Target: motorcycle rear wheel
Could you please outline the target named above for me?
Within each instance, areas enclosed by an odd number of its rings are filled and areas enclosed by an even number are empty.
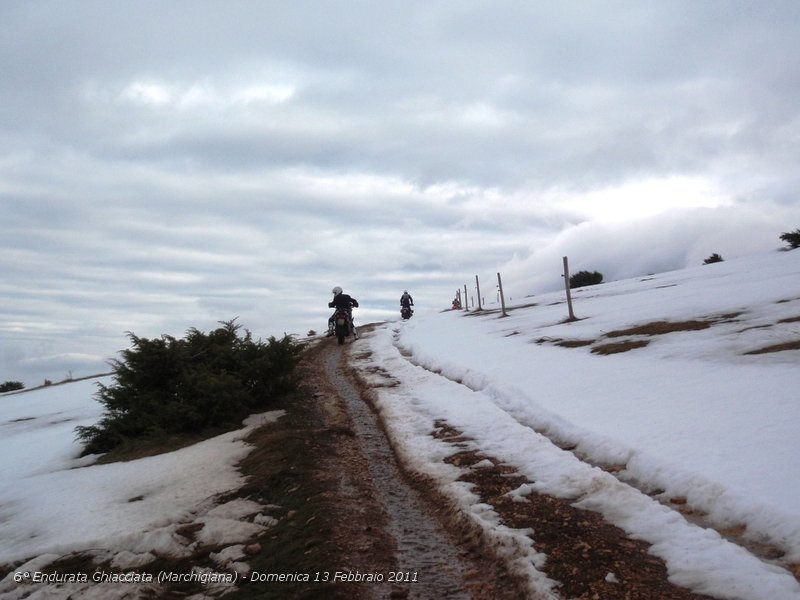
[[[338,344],[341,345],[345,343],[345,338],[347,334],[347,329],[346,325],[342,326],[338,325],[336,327],[336,335]]]

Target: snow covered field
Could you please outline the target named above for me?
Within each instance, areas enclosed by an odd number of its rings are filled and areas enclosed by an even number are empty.
[[[181,524],[202,522],[206,543],[233,544],[252,538],[263,526],[241,520],[246,516],[258,513],[260,506],[240,500],[217,506],[216,495],[240,487],[244,480],[235,466],[251,449],[243,440],[253,428],[282,415],[282,411],[253,416],[246,421],[245,427],[174,452],[127,462],[92,466],[96,457],[77,458],[81,449],[75,441],[74,427],[96,423],[104,407],[93,398],[98,380],[87,380],[0,397],[0,550],[0,566],[27,560],[0,582],[0,598],[20,598],[49,586],[13,578],[37,571],[61,555],[80,550],[91,550],[95,556],[112,558],[114,567],[133,569],[155,559],[154,554],[178,557],[188,554],[185,541],[175,533]],[[109,598],[134,592],[131,584],[115,587],[94,585],[91,581],[86,585],[75,584],[62,587],[63,597],[73,592],[85,598]]]
[[[575,499],[577,505],[598,511],[634,537],[653,543],[652,552],[665,560],[673,582],[716,597],[758,600],[800,598],[800,585],[788,571],[800,565],[800,402],[800,349],[748,354],[775,345],[800,341],[800,252],[777,252],[574,290],[576,322],[564,323],[567,313],[563,292],[527,298],[502,319],[497,309],[481,315],[454,310],[383,325],[349,348],[361,373],[379,387],[378,407],[407,464],[432,478],[499,539],[514,538],[534,588],[550,591],[555,586],[534,568],[542,560],[520,535],[498,526],[490,507],[480,505],[465,483],[456,481],[460,470],[441,461],[453,448],[431,437],[437,421],[445,421],[473,440],[467,445],[512,466],[535,483],[516,491],[521,500],[533,490]],[[737,531],[744,542],[767,545],[778,559],[761,560],[716,532]],[[612,333],[657,321],[698,322],[668,333]],[[604,355],[592,351],[608,343],[648,342],[626,352]],[[702,526],[689,523],[676,509],[678,503],[703,516]],[[592,465],[615,465],[616,476]]]
[[[767,347],[800,340],[800,251],[775,253],[575,290],[576,323],[563,323],[567,313],[562,292],[523,299],[502,319],[494,306],[482,314],[418,312],[412,321],[383,324],[346,348],[358,370],[378,387],[378,407],[407,465],[431,477],[502,545],[515,548],[517,568],[526,572],[534,588],[547,594],[556,585],[535,568],[542,563],[526,534],[501,527],[489,506],[479,504],[456,468],[442,461],[454,449],[431,435],[440,420],[468,435],[473,447],[512,466],[535,483],[516,490],[520,502],[533,490],[575,499],[577,505],[599,511],[634,537],[653,543],[651,552],[665,559],[673,582],[716,597],[759,600],[800,598],[800,585],[788,571],[800,564],[800,458],[799,350],[747,354]],[[83,381],[0,398],[0,565],[31,558],[31,570],[62,553],[91,547],[116,552],[133,567],[151,551],[182,552],[174,539],[175,522],[214,518],[213,494],[239,486],[235,464],[249,450],[242,441],[249,429],[233,432],[173,453],[126,463],[90,466],[91,459],[78,460],[73,428],[95,422],[103,407],[93,399],[95,382]],[[700,328],[655,335],[631,332],[616,337],[610,333],[657,321],[701,322]],[[775,549],[780,557],[764,561],[719,535],[716,530],[734,530],[745,540]],[[648,345],[606,356],[591,350],[620,341],[648,341]],[[675,508],[676,500],[703,515],[702,527],[688,522]],[[233,518],[215,531],[234,532],[236,515],[258,507],[228,507]],[[0,597],[13,597],[11,574],[0,585]],[[616,476],[595,465],[617,465]]]

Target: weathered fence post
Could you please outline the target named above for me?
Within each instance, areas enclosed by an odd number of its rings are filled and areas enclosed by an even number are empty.
[[[501,304],[501,316],[504,317],[508,316],[506,312],[505,303],[502,285],[501,277],[499,271],[497,274],[499,292]]]
[[[464,288],[464,298],[463,307],[466,312],[468,309],[468,297],[467,286],[465,283]]]
[[[477,292],[478,304],[478,311],[482,311],[481,296],[478,275],[475,276]]]
[[[570,286],[569,276],[568,257],[564,255],[563,260],[564,273],[563,276],[565,281],[565,285],[568,308],[569,317],[568,318],[569,321],[573,321],[577,320],[574,314],[573,309]]]

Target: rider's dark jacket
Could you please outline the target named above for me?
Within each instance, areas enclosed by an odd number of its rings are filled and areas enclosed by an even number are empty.
[[[341,308],[349,311],[353,307],[358,307],[359,305],[357,300],[346,294],[342,293],[336,295],[330,303],[329,301],[329,308]]]
[[[405,293],[400,297],[400,302],[401,306],[406,307],[414,304],[413,299],[410,294],[406,293]]]

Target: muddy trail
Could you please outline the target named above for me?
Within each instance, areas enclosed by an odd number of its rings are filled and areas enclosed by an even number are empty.
[[[397,572],[401,574],[399,584],[408,584],[409,596],[420,597],[419,591],[424,587],[426,597],[469,598],[469,594],[463,591],[465,567],[456,548],[443,532],[437,528],[433,508],[418,490],[411,486],[403,477],[388,441],[375,415],[364,401],[359,390],[345,374],[342,352],[328,352],[324,359],[324,374],[346,406],[361,452],[366,460],[369,478],[377,501],[386,512],[386,530],[393,542]]]
[[[548,559],[537,568],[556,584],[549,590],[538,590],[505,549],[500,548],[456,508],[449,499],[441,496],[430,483],[412,476],[399,464],[371,403],[371,389],[357,377],[347,364],[349,345],[342,348],[326,341],[312,351],[315,356],[308,381],[313,383],[317,409],[333,430],[345,430],[349,434],[339,437],[330,458],[339,462],[340,509],[352,501],[370,507],[381,517],[370,530],[371,534],[384,540],[385,556],[370,552],[371,563],[383,562],[392,573],[398,573],[406,580],[362,586],[364,598],[511,598],[674,599],[697,600],[705,597],[671,584],[664,562],[649,553],[647,543],[629,538],[623,531],[604,521],[599,514],[573,507],[568,500],[533,494],[526,503],[515,502],[506,494],[520,484],[519,476],[499,461],[467,447],[460,432],[441,422],[432,423],[431,436],[452,445],[453,454],[444,461],[463,469],[463,478],[507,527],[535,532],[533,544]],[[471,465],[488,460],[496,464],[493,468],[471,469]],[[360,481],[359,495],[354,493],[353,480]]]
[[[442,422],[432,423],[431,436],[452,446],[453,454],[444,461],[463,469],[463,478],[486,505],[490,505],[504,526],[535,533],[531,542],[548,559],[536,568],[555,584],[548,590],[531,583],[529,568],[521,568],[515,557],[489,537],[449,499],[441,495],[431,483],[410,474],[397,459],[371,403],[371,389],[347,366],[351,342],[340,348],[331,338],[308,350],[302,366],[304,388],[294,413],[301,416],[298,426],[307,430],[293,435],[310,435],[302,450],[313,462],[287,481],[280,483],[291,495],[307,496],[301,514],[285,518],[265,542],[265,555],[285,546],[290,535],[304,552],[291,554],[271,565],[253,565],[258,569],[330,573],[336,580],[275,587],[247,586],[242,591],[259,589],[261,594],[234,597],[323,598],[511,599],[515,598],[658,599],[697,600],[704,597],[670,584],[665,564],[648,552],[647,543],[629,538],[623,531],[605,522],[599,514],[572,507],[570,501],[532,493],[527,503],[515,502],[506,494],[520,484],[519,476],[499,461],[467,447],[461,433]],[[472,465],[490,460],[495,468],[471,469]],[[308,496],[309,480],[322,489]],[[284,493],[277,501],[291,504]],[[280,495],[280,485],[271,491]]]
[[[409,478],[399,463],[368,399],[368,390],[352,374],[347,365],[347,348],[338,347],[331,338],[309,351],[303,366],[305,386],[313,399],[311,407],[321,435],[333,442],[322,460],[331,498],[332,538],[337,541],[338,551],[327,559],[331,574],[360,577],[363,581],[347,582],[347,598],[469,599],[486,600],[525,597],[522,584],[509,574],[502,563],[486,556],[475,536],[452,526],[450,513],[425,482]]]

